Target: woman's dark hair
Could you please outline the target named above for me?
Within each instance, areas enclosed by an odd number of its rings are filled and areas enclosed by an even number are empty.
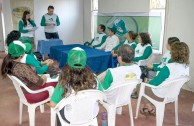
[[[26,11],[28,10],[24,11],[22,19],[24,24],[24,27],[28,26],[27,25],[26,15],[30,14],[30,11]],[[30,19],[29,18],[28,20],[30,23],[31,25],[32,23]]]
[[[5,78],[7,74],[12,74],[12,71],[11,71],[13,67],[13,60],[14,60],[11,56],[10,54],[9,54],[5,56],[3,60],[3,62],[1,66],[1,74],[3,78]]]
[[[64,88],[64,92],[63,97],[68,97],[72,92],[73,89],[76,93],[79,91],[89,89],[96,89],[97,85],[97,82],[94,75],[86,65],[86,67],[81,69],[77,68],[72,68],[67,63],[60,74],[59,79],[60,86]]]
[[[48,11],[50,9],[54,9],[54,6],[50,5],[48,7]]]
[[[14,41],[14,40],[18,40],[21,36],[21,33],[19,31],[15,30],[11,31],[7,36],[6,42],[7,46],[10,46],[8,45]]]
[[[174,43],[176,42],[180,42],[179,38],[175,37],[169,37],[168,39],[168,43],[170,46]]]
[[[122,61],[126,63],[131,63],[132,59],[133,60],[135,53],[133,48],[127,44],[123,44],[125,45],[120,46],[118,50],[118,56],[121,56],[122,57]]]
[[[188,65],[189,63],[189,55],[190,53],[188,45],[184,42],[174,42],[176,43],[172,44],[171,49],[171,58],[172,62],[177,62],[181,64],[185,64]]]
[[[138,35],[138,34],[133,31],[129,31],[128,34],[131,39],[132,37],[132,40],[135,40]]]
[[[150,35],[148,33],[144,32],[140,33],[139,36],[140,36],[142,40],[142,44],[143,46],[149,44],[152,46],[152,41],[151,43]]]
[[[102,24],[99,25],[102,30],[103,28],[103,33],[106,29],[106,27]]]

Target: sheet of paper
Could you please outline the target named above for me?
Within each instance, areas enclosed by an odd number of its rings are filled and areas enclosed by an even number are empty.
[[[59,73],[58,76],[55,78],[51,78],[49,74],[43,74],[46,75],[47,79],[46,83],[53,82],[58,82],[59,77]],[[41,76],[40,74],[39,76]]]
[[[38,27],[33,27],[32,30],[34,31],[38,29]]]

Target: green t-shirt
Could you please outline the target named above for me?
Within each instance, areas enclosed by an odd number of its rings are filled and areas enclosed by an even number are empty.
[[[33,54],[27,54],[26,60],[26,64],[30,65],[34,67],[35,67],[37,74],[42,74],[46,73],[47,69],[48,71],[49,66],[47,64],[42,66],[40,62],[35,58]]]

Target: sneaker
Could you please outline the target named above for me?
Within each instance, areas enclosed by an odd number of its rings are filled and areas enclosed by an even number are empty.
[[[135,93],[134,91],[131,95],[131,98],[136,99],[138,99],[138,94],[136,90]]]

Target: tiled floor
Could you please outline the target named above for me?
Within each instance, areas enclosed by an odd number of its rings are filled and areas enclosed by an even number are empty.
[[[19,126],[19,100],[18,96],[10,79],[7,78],[2,80],[2,78],[0,75],[0,126]],[[194,126],[194,112],[191,112],[192,106],[194,102],[194,93],[183,90],[182,90],[179,97],[179,126]],[[35,120],[36,126],[49,126],[50,124],[50,111],[49,107],[45,105],[45,112],[41,114],[39,108],[37,108],[36,113],[36,122]],[[174,111],[174,104],[168,104],[166,107],[164,121],[164,126],[174,126],[175,124]],[[156,121],[155,117],[146,117],[140,114],[138,119],[134,119],[135,126],[155,126]],[[130,122],[128,110],[127,106],[123,108],[123,112],[122,115],[117,115],[116,120],[116,126],[130,126]],[[27,126],[29,125],[29,121],[28,116],[27,107],[24,107],[23,114],[23,121],[22,126]],[[138,101],[132,99],[133,114],[135,117],[136,102]],[[101,114],[99,114],[98,118],[99,126],[101,125]],[[106,110],[102,107],[101,106],[100,113]],[[2,59],[0,59],[0,64],[2,61]]]

